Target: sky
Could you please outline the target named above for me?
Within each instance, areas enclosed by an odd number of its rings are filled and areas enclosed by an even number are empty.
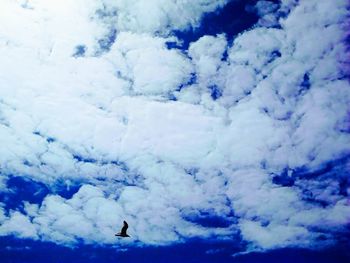
[[[282,262],[348,262],[350,258],[350,141],[349,28],[350,6],[347,0],[181,0],[0,0],[0,244],[0,262]],[[124,219],[129,223],[129,238],[118,238],[113,235],[120,230]]]

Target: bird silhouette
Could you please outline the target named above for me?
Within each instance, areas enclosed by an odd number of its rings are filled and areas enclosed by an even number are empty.
[[[120,233],[115,234],[115,236],[126,237],[130,237],[127,233],[128,224],[124,219],[123,224],[123,226],[120,232]]]

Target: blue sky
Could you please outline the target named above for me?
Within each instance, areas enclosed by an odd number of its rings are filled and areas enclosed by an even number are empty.
[[[64,261],[85,262],[110,262],[114,261],[121,262],[220,262],[235,262],[239,263],[256,262],[314,262],[326,263],[331,262],[347,262],[350,256],[346,246],[339,246],[317,251],[306,249],[288,248],[278,249],[261,253],[254,252],[244,255],[233,257],[231,253],[238,250],[232,243],[216,243],[201,241],[190,241],[184,244],[160,247],[132,248],[126,251],[121,252],[117,252],[115,248],[108,247],[81,246],[73,249],[44,242],[34,242],[30,240],[20,240],[7,237],[8,238],[1,238],[1,242],[7,246],[1,248],[1,259],[5,262],[60,262]],[[215,253],[209,253],[206,251],[215,251]],[[11,249],[7,248],[11,245]]]
[[[213,1],[137,0],[131,1],[87,0],[51,1],[37,0],[15,1],[5,0],[0,5],[0,74],[0,222],[0,262],[112,262],[290,262],[345,262],[349,261],[350,193],[350,125],[349,54],[348,41],[349,5],[346,0],[263,1],[217,0]],[[115,238],[124,220],[128,220],[130,239]]]

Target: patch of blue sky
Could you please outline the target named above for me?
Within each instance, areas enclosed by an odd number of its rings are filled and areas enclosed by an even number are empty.
[[[346,168],[346,167],[350,160],[350,155],[345,155],[341,157],[336,159],[330,160],[312,169],[305,166],[300,167],[292,169],[291,170],[291,175],[296,178],[305,178],[310,179],[319,177],[323,175],[338,175],[338,176],[342,174],[341,172],[346,173],[347,175],[348,172]]]
[[[272,174],[272,182],[277,185],[285,187],[295,187],[300,189],[301,193],[301,197],[303,201],[317,206],[326,207],[333,204],[333,201],[336,196],[342,196],[346,197],[349,195],[348,190],[350,187],[350,181],[349,172],[347,168],[350,158],[348,155],[335,160],[329,161],[312,169],[305,167],[295,168],[297,169],[284,168],[280,174]],[[327,196],[322,195],[322,192],[328,188],[332,190],[327,190],[330,194]],[[329,184],[331,180],[333,184]]]
[[[350,155],[345,155],[333,160],[328,161],[317,166],[318,167],[311,168],[304,166],[294,168],[286,167],[282,170],[280,174],[273,176],[274,183],[285,186],[293,186],[295,179],[315,179],[324,176],[333,176],[331,178],[342,177],[348,173],[346,167],[350,160]]]
[[[52,262],[50,263],[67,262],[85,263],[94,262],[152,262],[157,263],[163,262],[176,263],[180,262],[189,263],[200,262],[204,263],[208,262],[253,263],[263,262],[276,263],[284,262],[289,263],[299,262],[300,263],[306,263],[315,262],[319,263],[350,262],[350,252],[344,243],[330,249],[320,250],[312,250],[293,248],[278,249],[264,252],[255,252],[247,254],[232,254],[239,253],[242,249],[239,244],[239,240],[212,242],[200,240],[192,240],[185,243],[168,246],[150,247],[123,247],[83,245],[78,245],[74,248],[60,246],[53,243],[14,238],[9,236],[4,237],[0,237],[0,254],[1,262],[5,263],[14,262]]]
[[[253,12],[249,12],[246,7],[250,4],[254,4],[258,1],[254,0],[253,1],[249,0],[250,1],[232,1],[227,4],[222,8],[214,12],[206,14],[202,19],[201,24],[196,28],[190,28],[189,30],[181,31],[174,31],[173,33],[180,41],[181,39],[181,44],[177,44],[173,42],[167,42],[168,48],[178,48],[186,50],[188,49],[190,43],[196,41],[201,37],[205,35],[211,35],[213,36],[224,33],[229,42],[232,42],[233,38],[243,31],[247,30],[252,27],[257,22],[259,18],[257,14]]]
[[[23,207],[23,202],[28,202],[32,204],[41,204],[45,197],[50,194],[56,194],[64,198],[69,199],[79,190],[80,186],[80,182],[75,182],[59,180],[48,186],[43,183],[35,181],[27,177],[23,176],[10,176],[6,183],[7,189],[10,189],[10,191],[4,191],[0,192],[0,202],[4,203],[6,210],[12,209],[13,210],[18,210],[22,211]]]
[[[23,202],[26,201],[32,203],[41,204],[46,195],[50,193],[49,189],[44,183],[36,182],[26,177],[18,176],[10,176],[6,183],[7,189],[10,189],[10,191],[4,191],[0,192],[0,200],[5,206],[5,210],[13,209],[17,209],[21,210],[23,207]]]
[[[73,57],[84,57],[87,50],[87,47],[84,45],[77,45],[75,48],[73,55]]]
[[[111,164],[119,167],[122,171],[126,172],[130,170],[129,169],[125,162],[123,162],[118,160],[106,160],[100,159],[102,160],[95,159],[91,157],[87,157],[77,154],[73,154],[72,156],[74,160],[78,161],[76,162],[87,163],[91,163],[95,164],[104,165]]]
[[[202,226],[208,228],[223,228],[228,227],[232,224],[232,220],[228,220],[227,218],[221,216],[206,214],[201,213],[200,215],[193,216],[189,216],[185,218],[186,220],[191,222]]]
[[[222,92],[217,85],[213,85],[209,87],[210,92],[211,96],[212,99],[215,100],[216,100],[222,96]]]
[[[98,55],[109,51],[114,42],[115,42],[117,34],[117,30],[115,28],[111,28],[106,35],[102,38],[98,40],[99,49],[97,50],[96,54]]]

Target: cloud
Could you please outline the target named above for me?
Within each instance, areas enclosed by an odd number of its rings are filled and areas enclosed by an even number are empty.
[[[221,64],[223,56],[227,46],[227,42],[224,35],[219,35],[215,37],[213,36],[204,36],[195,42],[191,43],[189,50],[189,55],[195,65],[196,71],[197,81],[206,88],[210,86],[215,85],[215,77]]]
[[[272,1],[265,1],[261,0],[263,1],[257,1],[254,6],[252,5],[247,5],[246,8],[248,12],[256,13],[260,18],[257,24],[260,26],[267,27],[277,27],[279,26],[278,21],[279,17],[283,12],[283,8],[280,4],[282,3],[276,3]],[[280,12],[275,12],[278,10]]]
[[[188,82],[193,71],[191,62],[180,52],[176,50],[168,50],[165,45],[166,39],[162,38],[157,38],[146,35],[142,35],[126,33],[122,33],[118,35],[115,46],[116,52],[120,52],[126,65],[121,69],[120,74],[132,80],[133,83],[132,90],[135,94],[144,95],[166,95],[175,90],[182,84]],[[114,55],[110,55],[112,60]]]
[[[295,245],[295,240],[299,240],[299,246],[306,245],[304,240],[309,240],[310,238],[308,231],[302,227],[284,226],[280,225],[263,227],[257,222],[248,221],[241,223],[241,227],[243,235],[247,237],[248,240],[252,240],[260,245],[264,249],[274,247],[276,248],[281,247],[285,247],[289,245]]]
[[[2,220],[1,219],[2,223],[0,229],[0,234],[1,236],[10,235],[15,235],[19,237],[20,238],[28,238],[37,239],[37,231],[35,227],[26,216],[16,211],[12,213],[11,214],[8,219]]]
[[[170,1],[165,5],[158,1],[78,1],[58,2],[34,1],[20,2],[6,1],[1,4],[0,22],[5,25],[0,31],[0,140],[0,203],[0,234],[51,241],[65,245],[73,245],[82,242],[89,244],[130,245],[164,245],[196,238],[215,240],[241,240],[248,243],[248,250],[261,250],[292,246],[315,247],[332,244],[348,231],[349,217],[349,102],[346,31],[348,12],[346,1],[281,1],[278,5],[259,0],[254,9],[261,17],[255,27],[240,34],[230,43],[222,32],[211,36],[205,35],[190,44],[188,50],[167,46],[168,41],[180,41],[171,35],[175,31],[198,26],[202,16],[223,6],[227,1]],[[19,202],[11,202],[11,196],[19,187],[6,191],[13,178],[31,179],[20,181],[30,186],[32,181],[45,185],[44,197],[30,200],[18,191]],[[132,239],[121,241],[114,238],[124,219],[129,222]]]
[[[144,0],[122,1],[115,1],[103,0],[102,2],[107,10],[111,10],[115,16],[115,21],[117,29],[121,31],[129,31],[137,33],[145,33],[167,35],[173,30],[185,30],[189,28],[198,26],[202,16],[206,13],[212,12],[225,5],[229,1],[225,0],[220,0],[210,1],[206,0],[192,1],[182,1],[180,2],[172,0],[166,2],[158,0],[154,0],[148,1]]]

